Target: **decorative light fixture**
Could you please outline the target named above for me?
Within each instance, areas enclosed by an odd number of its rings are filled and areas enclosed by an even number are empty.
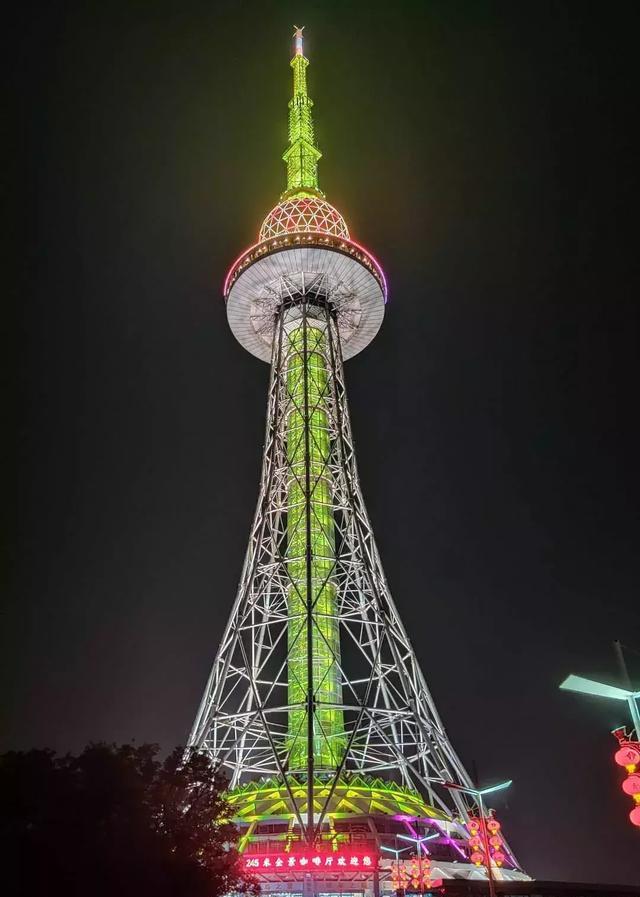
[[[633,825],[640,827],[640,775],[634,775],[636,769],[640,764],[640,713],[638,706],[640,692],[629,688],[622,688],[571,674],[560,686],[561,689],[619,701],[626,701],[634,729],[628,735],[625,727],[620,727],[612,731],[618,742],[618,749],[614,756],[615,762],[626,769],[629,776],[622,784],[623,791],[634,799],[636,805],[629,815],[630,820]]]
[[[476,865],[487,865],[486,850],[488,850],[491,861],[498,867],[502,866],[506,859],[503,849],[503,840],[500,834],[501,825],[494,815],[484,819],[470,816],[467,825],[470,834],[469,843],[471,850],[471,861]],[[487,828],[483,832],[483,826]]]
[[[625,728],[621,727],[613,731],[613,735],[617,739],[618,749],[613,757],[617,764],[625,769],[628,774],[621,784],[623,792],[632,798],[636,805],[629,814],[630,821],[634,825],[640,827],[640,774],[636,771],[640,765],[640,742],[632,740],[628,737]]]

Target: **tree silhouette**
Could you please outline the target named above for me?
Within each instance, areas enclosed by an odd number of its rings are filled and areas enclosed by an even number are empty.
[[[79,755],[57,758],[52,751],[9,752],[0,756],[0,842],[4,851],[3,878],[12,882],[6,893],[27,897],[59,894],[68,897],[134,897],[219,897],[232,891],[258,893],[258,885],[241,871],[236,848],[237,830],[229,820],[224,792],[226,781],[203,755],[195,754],[183,765],[183,749],[177,748],[163,761],[158,759],[158,746],[92,744]]]

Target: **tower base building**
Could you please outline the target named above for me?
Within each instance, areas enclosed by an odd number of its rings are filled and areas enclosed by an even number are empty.
[[[344,362],[368,346],[382,324],[387,297],[385,275],[375,256],[353,239],[343,217],[326,199],[318,185],[317,168],[320,155],[314,137],[302,33],[296,27],[292,98],[289,103],[289,144],[283,157],[287,170],[287,189],[263,223],[256,243],[240,255],[227,274],[224,289],[229,324],[238,341],[253,355],[270,364],[264,453],[258,500],[237,594],[189,740],[189,748],[206,752],[229,776],[232,814],[241,831],[242,862],[260,881],[266,894],[369,895],[427,892],[442,880],[460,878],[527,879],[502,833],[499,820],[487,809],[447,736],[388,587],[360,488],[345,385]]]

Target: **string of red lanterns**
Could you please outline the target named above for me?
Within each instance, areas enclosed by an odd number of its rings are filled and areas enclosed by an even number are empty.
[[[393,890],[397,892],[402,891],[406,891],[409,883],[409,874],[398,860],[392,867],[391,878],[391,885]]]
[[[635,806],[629,813],[630,822],[634,825],[640,827],[640,774],[636,771],[640,765],[640,742],[631,740],[627,737],[625,728],[621,728],[613,732],[618,742],[618,748],[614,756],[615,763],[624,768],[628,775],[623,781],[621,786],[624,793],[633,798]]]
[[[410,867],[411,884],[414,889],[429,885],[431,873],[431,860],[427,857],[418,859],[417,857],[411,860]]]
[[[428,856],[413,857],[410,861],[396,860],[392,867],[390,880],[392,888],[396,893],[402,894],[408,891],[421,892],[430,891],[433,887],[437,887],[442,883],[442,879],[432,880],[431,860]]]
[[[468,842],[471,852],[470,859],[476,866],[487,865],[491,861],[498,867],[502,866],[506,859],[503,849],[503,840],[500,834],[501,824],[493,816],[483,820],[475,817],[470,817],[467,824],[470,835]],[[488,844],[490,857],[486,857],[486,848]],[[483,823],[487,832],[483,832]]]

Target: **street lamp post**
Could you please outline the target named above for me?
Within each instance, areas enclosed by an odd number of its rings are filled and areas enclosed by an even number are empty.
[[[395,858],[396,874],[398,882],[400,881],[400,854],[410,849],[411,848],[407,848],[399,849],[393,848],[387,845],[382,845],[381,849],[388,852],[393,853]],[[393,881],[393,873],[392,875],[392,883]],[[397,843],[397,836],[396,838],[396,845]]]
[[[442,783],[446,788],[463,792],[473,796],[478,804],[482,834],[484,844],[490,897],[496,897],[495,885],[486,819],[485,808],[483,798],[487,794],[508,788],[512,783],[512,779],[499,784],[482,789],[461,786],[455,783]]]
[[[640,691],[635,691],[604,683],[571,674],[559,685],[560,689],[621,701],[626,701],[636,734],[636,738],[640,740],[640,710],[638,706],[638,699],[640,699]]]
[[[428,856],[429,850],[423,846],[425,842],[439,838],[441,834],[437,833],[420,838],[420,837],[415,838],[408,835],[400,834],[396,836],[396,845],[399,840],[406,841],[415,846],[418,859],[418,864],[420,883],[420,893],[424,893],[422,855],[423,851]],[[411,846],[399,849],[390,847],[383,844],[381,849],[394,854],[398,879],[400,876],[400,854],[404,853],[411,850]]]
[[[397,836],[399,839],[407,841],[416,846],[416,850],[418,861],[418,865],[420,885],[420,893],[424,893],[423,868],[422,856],[424,851],[425,855],[428,855],[428,849],[422,846],[426,842],[440,837],[439,833],[426,836],[421,838],[419,837],[414,838],[407,835],[401,834]]]
[[[621,766],[625,766],[628,772],[635,773],[640,736],[640,711],[638,705],[640,691],[633,691],[622,652],[622,645],[615,643],[623,677],[628,687],[624,688],[570,674],[560,685],[561,689],[604,698],[626,702],[634,730],[627,737],[626,726],[618,726],[613,731],[613,735],[618,739],[619,749],[616,753],[615,760]],[[629,815],[631,823],[636,826],[640,826],[640,791],[637,781],[637,775],[630,775],[622,785],[623,790],[633,798],[636,805]],[[633,758],[631,765],[627,765],[625,758],[625,751],[630,751]]]

